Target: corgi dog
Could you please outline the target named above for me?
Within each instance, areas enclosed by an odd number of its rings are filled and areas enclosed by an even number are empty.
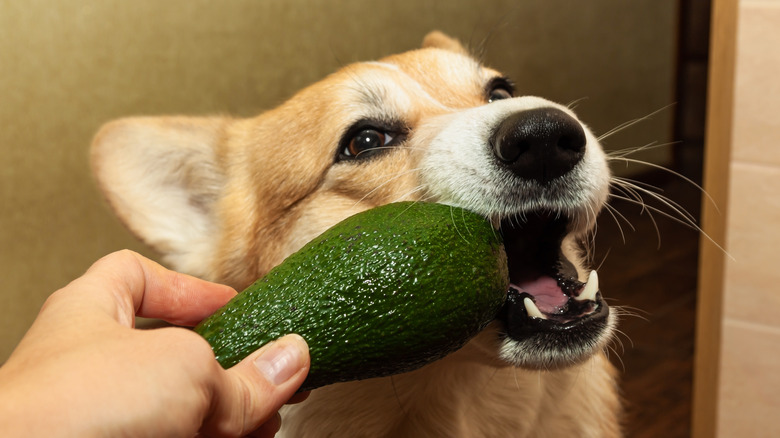
[[[506,303],[498,318],[460,350],[419,370],[389,377],[335,384],[314,390],[305,402],[283,408],[282,437],[620,437],[620,406],[615,371],[603,353],[614,331],[616,318],[599,293],[597,274],[585,268],[583,245],[608,197],[610,175],[605,155],[596,138],[569,108],[538,97],[515,96],[511,82],[500,73],[479,63],[458,41],[437,31],[426,36],[421,48],[375,61],[349,65],[301,91],[280,106],[253,118],[205,117],[136,117],[110,122],[96,135],[91,151],[92,168],[105,197],[122,222],[177,270],[243,289],[329,227],[355,213],[387,203],[405,200],[432,201],[466,208],[489,218],[504,238],[511,280]]]

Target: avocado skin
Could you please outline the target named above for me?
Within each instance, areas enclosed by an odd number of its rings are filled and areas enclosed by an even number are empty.
[[[436,203],[400,202],[379,207],[351,216],[320,235],[241,293],[194,329],[211,344],[218,361],[225,368],[231,367],[259,347],[286,334],[299,333],[310,347],[311,369],[300,390],[308,390],[333,383],[379,377],[411,371],[457,350],[492,321],[505,301],[508,282],[506,255],[499,235],[485,218],[469,211]]]

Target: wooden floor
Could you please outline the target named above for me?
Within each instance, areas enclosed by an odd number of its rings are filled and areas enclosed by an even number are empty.
[[[601,290],[611,306],[622,307],[632,315],[621,317],[619,328],[622,333],[610,354],[613,362],[622,372],[622,390],[626,405],[626,437],[690,437],[691,396],[697,273],[698,233],[657,213],[650,215],[631,204],[619,201],[611,203],[626,219],[615,220],[606,212],[602,214],[596,239],[595,265],[602,263],[599,272]],[[697,189],[678,179],[666,180],[653,177],[652,183],[663,188],[665,194],[694,214],[698,214],[700,194]]]

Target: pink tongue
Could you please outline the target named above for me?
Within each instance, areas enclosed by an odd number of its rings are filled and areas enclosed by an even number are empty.
[[[517,285],[521,291],[525,291],[533,296],[536,306],[544,313],[551,314],[556,313],[568,303],[568,297],[566,296],[553,278],[544,276],[534,280],[520,283]]]

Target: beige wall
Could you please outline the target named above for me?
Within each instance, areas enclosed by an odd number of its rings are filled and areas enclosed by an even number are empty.
[[[585,98],[576,109],[598,134],[628,120],[640,117],[673,103],[676,3],[672,0],[591,0],[583,3],[566,0],[410,0],[406,1],[318,0],[0,0],[0,265],[0,363],[8,356],[48,294],[84,271],[95,258],[125,246],[153,255],[121,228],[102,203],[89,174],[86,149],[93,134],[103,122],[126,115],[171,113],[251,115],[278,103],[294,91],[350,61],[370,59],[417,46],[427,31],[438,27],[476,46],[490,34],[485,60],[515,78],[520,93],[541,95],[566,103]],[[672,111],[668,111],[607,140],[607,147],[620,148],[669,141]],[[660,163],[668,159],[665,149],[651,157]]]
[[[780,267],[776,253],[780,247],[780,114],[780,1],[741,0],[739,4],[734,93],[733,127],[730,174],[726,248],[731,257],[726,259],[724,290],[718,420],[718,437],[743,437],[780,436],[780,294]]]

